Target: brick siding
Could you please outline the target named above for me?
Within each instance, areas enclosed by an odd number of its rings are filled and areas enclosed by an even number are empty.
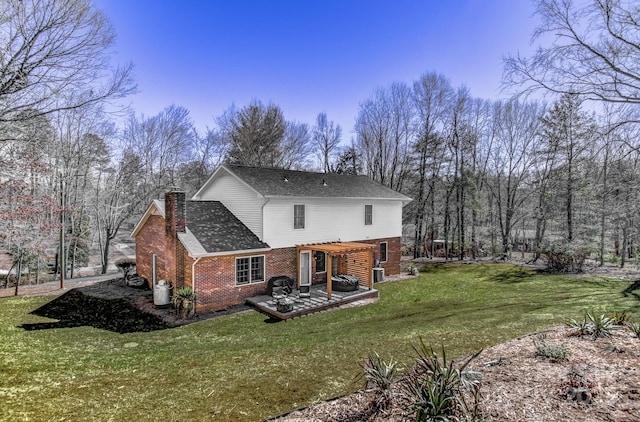
[[[197,304],[197,311],[201,312],[221,310],[244,302],[246,298],[266,293],[268,280],[273,276],[286,275],[297,281],[297,266],[296,247],[275,249],[264,253],[244,254],[201,258],[195,265]],[[195,260],[189,256],[183,245],[178,240],[174,230],[170,230],[161,216],[151,215],[136,236],[137,273],[151,282],[152,275],[151,264],[152,254],[156,255],[157,279],[165,279],[177,288],[192,285],[192,266]],[[263,255],[265,259],[265,281],[241,286],[235,285],[235,273],[236,257]],[[379,246],[381,242],[387,242],[388,261],[381,263],[386,275],[400,274],[401,243],[399,237],[392,238],[363,240],[358,242],[377,245],[373,253],[373,259],[379,259]],[[364,266],[370,258],[359,252],[350,258],[334,258],[343,272],[355,274],[364,279]],[[313,260],[314,283],[326,282],[326,273],[315,274],[315,260]],[[166,256],[165,251],[175,251],[172,257]],[[168,210],[167,217],[172,213]]]
[[[296,248],[281,248],[262,253],[233,255],[203,258],[195,265],[197,301],[197,310],[201,312],[222,310],[231,306],[243,303],[247,298],[267,293],[267,282],[271,277],[285,275],[296,280]],[[263,282],[253,283],[248,285],[236,286],[235,276],[236,257],[265,256],[265,278]]]
[[[380,243],[387,242],[387,261],[379,263],[384,269],[385,274],[392,275],[400,274],[401,248],[401,237],[394,237],[392,238],[385,238],[360,241],[362,243],[375,244],[376,246],[374,253],[374,260],[379,260],[380,256]]]
[[[167,273],[165,269],[165,253],[164,218],[159,215],[151,215],[137,234],[135,238],[136,246],[136,269],[138,274],[148,280],[150,288],[152,280],[152,255],[156,254],[156,275],[158,280],[163,279],[167,279]]]

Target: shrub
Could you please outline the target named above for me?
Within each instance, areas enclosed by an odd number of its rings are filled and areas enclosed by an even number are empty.
[[[544,245],[541,249],[541,254],[547,265],[547,269],[554,272],[581,272],[584,262],[590,251],[586,245],[573,242],[559,241],[561,242],[551,242]]]
[[[411,400],[415,413],[415,420],[419,422],[437,420],[441,421],[480,420],[481,416],[479,410],[480,393],[479,391],[481,374],[466,371],[467,366],[480,352],[472,356],[465,362],[457,367],[453,361],[447,362],[445,351],[443,347],[441,360],[432,348],[427,348],[421,339],[421,348],[415,348],[419,358],[413,370],[408,376],[404,386],[405,392]],[[470,397],[472,402],[467,402]]]
[[[534,338],[533,342],[535,347],[537,351],[537,355],[542,357],[547,358],[554,362],[560,362],[566,360],[567,355],[568,353],[567,348],[563,345],[553,345],[547,344],[546,339],[546,335],[542,334],[544,335],[539,336],[537,342]]]
[[[136,260],[131,258],[124,257],[119,259],[114,262],[115,266],[123,272],[123,276],[126,281],[129,277],[134,270],[136,266]]]
[[[390,405],[393,398],[392,384],[399,371],[398,363],[393,360],[385,362],[376,352],[374,356],[369,355],[363,367],[366,384],[366,388],[375,394],[374,405],[375,411],[385,411]]]

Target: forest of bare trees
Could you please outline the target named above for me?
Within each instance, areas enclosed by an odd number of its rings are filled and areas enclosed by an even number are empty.
[[[593,0],[580,5],[560,0],[539,1],[538,11],[543,20],[534,37],[551,36],[557,40],[529,57],[506,57],[503,85],[507,94],[503,99],[477,99],[465,86],[452,86],[446,76],[430,71],[413,80],[372,88],[372,95],[361,100],[351,141],[342,138],[343,130],[322,110],[312,123],[288,121],[278,105],[257,100],[240,107],[232,105],[203,133],[196,129],[186,108],[170,104],[155,116],[138,115],[134,110],[107,111],[108,102],[136,92],[131,65],[111,65],[110,49],[114,35],[108,21],[85,0],[5,0],[0,6],[0,251],[10,257],[17,276],[16,290],[25,268],[36,278],[50,261],[64,277],[73,277],[75,269],[87,265],[90,251],[99,251],[102,272],[107,270],[113,240],[127,233],[151,201],[176,185],[193,194],[222,162],[366,175],[413,198],[404,213],[406,252],[416,257],[442,256],[457,259],[491,256],[504,259],[527,251],[536,260],[544,250],[580,250],[602,263],[612,261],[623,265],[637,255],[640,160],[637,104],[640,100],[640,35],[637,12],[627,1]],[[590,31],[581,32],[589,21]]]

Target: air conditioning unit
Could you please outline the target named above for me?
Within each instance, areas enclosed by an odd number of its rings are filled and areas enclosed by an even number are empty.
[[[384,281],[384,268],[380,267],[373,267],[372,272],[373,282],[375,283],[379,282]]]

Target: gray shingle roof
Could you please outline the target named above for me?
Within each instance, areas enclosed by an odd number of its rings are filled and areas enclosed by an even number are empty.
[[[186,203],[186,223],[189,230],[207,252],[210,253],[269,248],[267,244],[263,242],[239,220],[219,201],[188,201]]]
[[[410,202],[410,198],[364,176],[329,173],[320,173],[270,168],[263,168],[232,165],[225,165],[226,168],[262,195],[269,196],[316,197],[337,198],[341,197],[350,198],[394,199]]]

